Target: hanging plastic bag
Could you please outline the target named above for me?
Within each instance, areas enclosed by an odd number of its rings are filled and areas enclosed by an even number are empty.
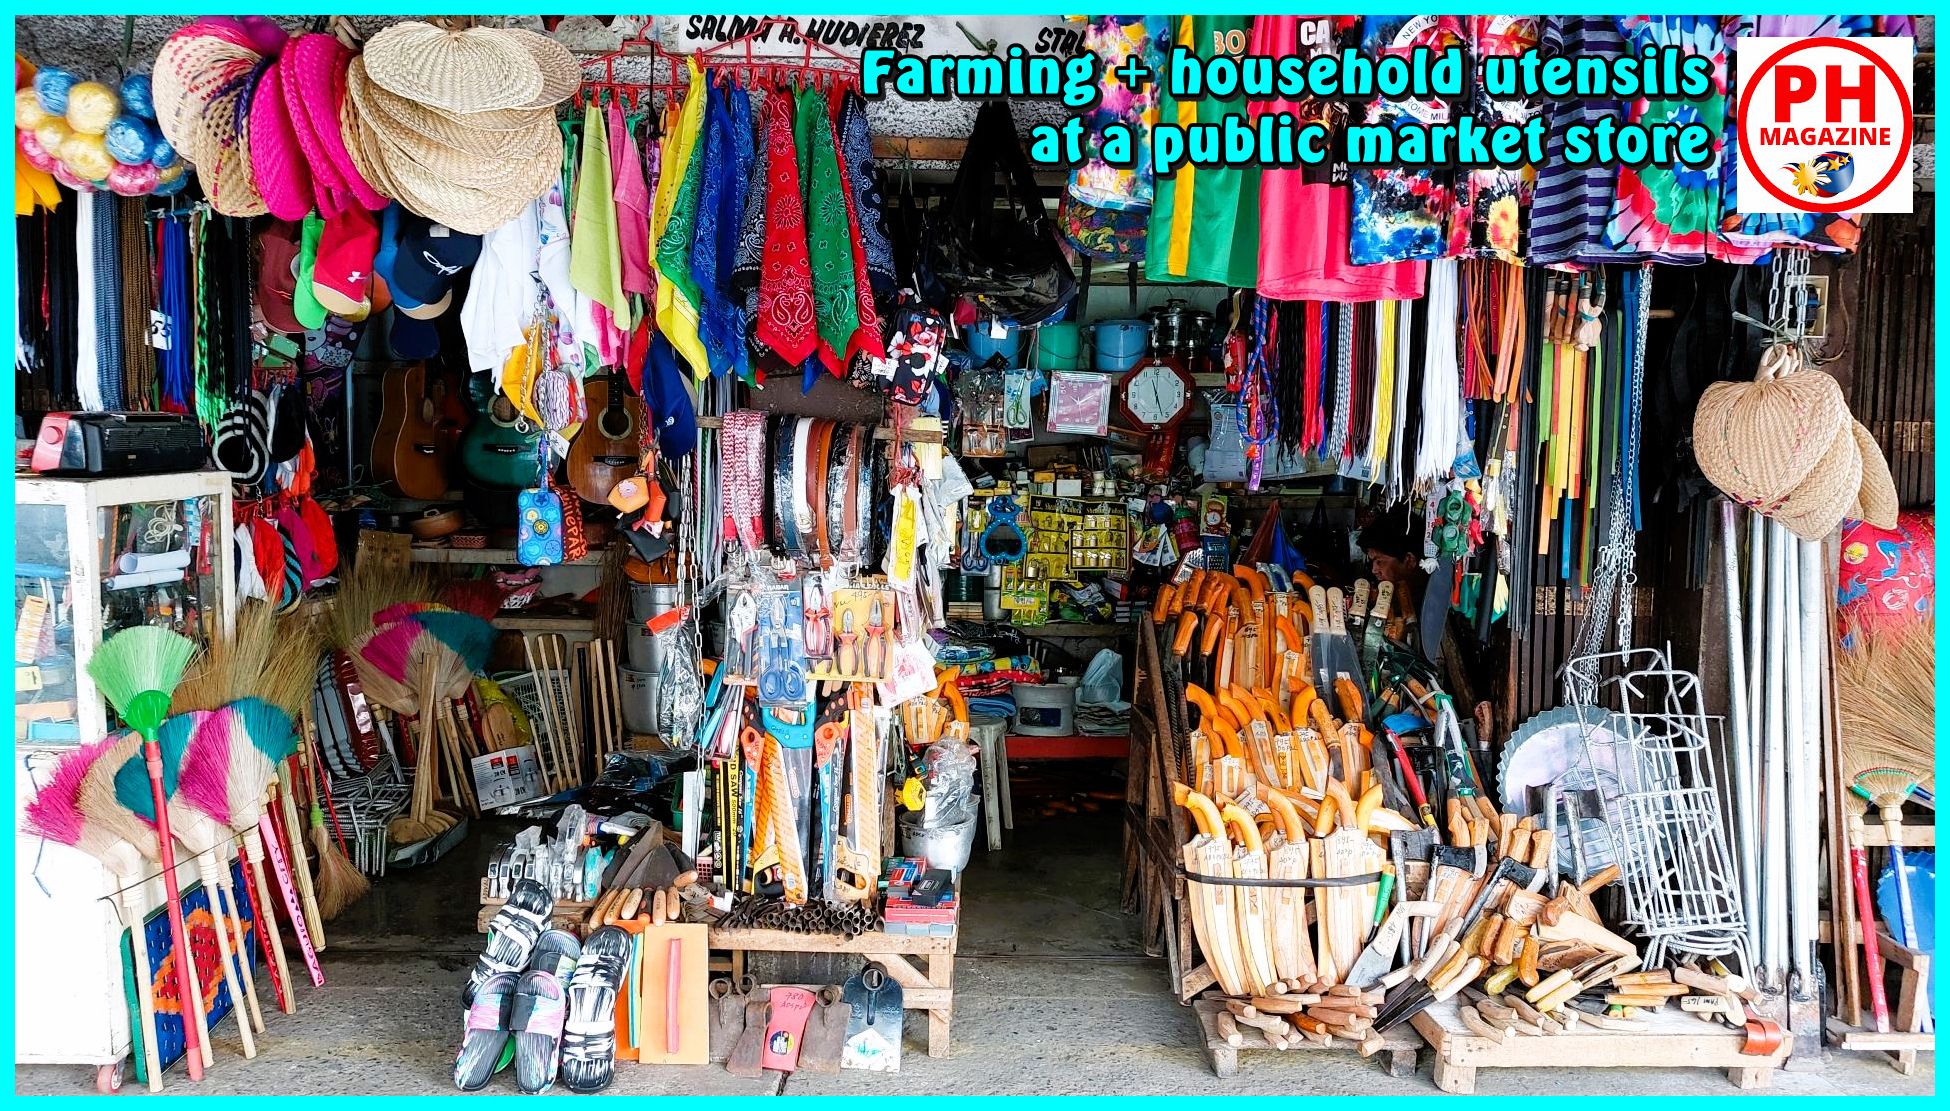
[[[1076,701],[1080,703],[1107,704],[1119,702],[1122,685],[1123,661],[1119,653],[1108,648],[1097,652],[1086,669],[1079,685]]]

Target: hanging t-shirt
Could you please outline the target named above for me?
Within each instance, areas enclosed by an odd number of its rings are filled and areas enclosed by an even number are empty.
[[[1353,169],[1354,205],[1351,256],[1357,265],[1450,257],[1461,253],[1468,231],[1454,220],[1453,171],[1441,169],[1409,169],[1398,166],[1364,166]],[[1437,53],[1464,45],[1464,27],[1460,15],[1364,16],[1362,49],[1370,58],[1411,54],[1422,47]],[[1448,122],[1452,107],[1444,98],[1392,101],[1377,97],[1368,104],[1364,121],[1370,125],[1400,126]]]
[[[1148,223],[1145,274],[1151,281],[1209,281],[1236,287],[1253,287],[1257,282],[1260,171],[1258,167],[1197,167],[1184,165],[1168,178],[1154,180],[1153,205]],[[1203,60],[1219,56],[1243,57],[1247,50],[1251,16],[1179,16],[1173,28],[1171,49],[1185,48]],[[1244,96],[1183,101],[1161,94],[1159,119],[1162,124],[1220,123],[1226,114],[1245,112]]]
[[[1653,128],[1663,124],[1703,124],[1717,136],[1711,161],[1700,167],[1649,164],[1638,168],[1623,165],[1618,171],[1617,192],[1595,261],[1695,264],[1705,260],[1708,240],[1716,234],[1722,213],[1721,170],[1727,69],[1725,44],[1718,16],[1618,16],[1618,25],[1630,52],[1641,55],[1653,47],[1675,48],[1713,61],[1713,94],[1699,100],[1675,97],[1639,98],[1628,104],[1627,122]]]
[[[1545,107],[1548,135],[1545,161],[1538,169],[1531,207],[1527,261],[1541,265],[1575,262],[1597,248],[1602,238],[1616,184],[1616,166],[1594,162],[1574,166],[1564,158],[1564,134],[1573,125],[1594,125],[1604,118],[1619,118],[1619,104],[1613,100],[1569,96],[1550,99]],[[1545,16],[1540,37],[1540,51],[1547,57],[1612,59],[1623,55],[1626,45],[1614,19],[1604,16]]]
[[[1351,188],[1345,162],[1263,169],[1260,181],[1259,293],[1273,299],[1353,302],[1420,297],[1425,280],[1426,263],[1400,262],[1363,267],[1350,262]],[[1255,17],[1249,50],[1256,56],[1337,56],[1343,48],[1359,45],[1361,20],[1352,16],[1264,16]],[[1328,129],[1330,143],[1338,143],[1346,127],[1347,103],[1327,98],[1255,101],[1248,108],[1251,116],[1289,112],[1298,126],[1318,124]]]
[[[1457,218],[1468,228],[1467,254],[1519,262],[1524,257],[1526,221],[1535,179],[1535,167],[1527,164],[1516,168],[1484,167],[1470,169],[1459,184],[1457,200],[1461,208]],[[1541,111],[1540,99],[1521,96],[1493,98],[1484,84],[1483,61],[1492,57],[1517,57],[1539,45],[1539,20],[1536,16],[1469,16],[1472,80],[1470,110],[1485,126],[1522,124]]]
[[[1831,253],[1854,252],[1860,241],[1861,227],[1855,213],[1739,213],[1737,200],[1738,154],[1737,99],[1729,97],[1725,107],[1724,148],[1719,172],[1723,203],[1718,235],[1707,244],[1710,257],[1739,264],[1758,264],[1768,261],[1775,246],[1790,246]],[[1878,29],[1878,18],[1865,15],[1722,16],[1722,38],[1729,43],[1739,37],[1848,38],[1881,35],[1907,35],[1900,23],[1895,30]]]

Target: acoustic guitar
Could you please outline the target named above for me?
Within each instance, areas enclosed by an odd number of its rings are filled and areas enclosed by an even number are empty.
[[[571,446],[567,461],[567,473],[570,486],[586,501],[602,504],[616,484],[636,474],[640,465],[641,439],[646,417],[642,401],[630,394],[621,373],[612,372],[584,383],[590,417],[581,426]]]
[[[534,486],[538,472],[537,445],[542,430],[522,416],[505,396],[496,392],[468,427],[461,440],[459,457],[463,472],[476,482],[489,487],[516,490]]]
[[[454,388],[444,375],[429,376],[425,363],[416,362],[395,365],[384,375],[380,420],[373,439],[372,464],[375,475],[410,499],[433,500],[444,497],[451,486],[450,462],[457,426],[448,406],[454,398]]]

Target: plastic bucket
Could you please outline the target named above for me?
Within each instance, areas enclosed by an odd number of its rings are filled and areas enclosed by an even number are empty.
[[[1040,369],[1067,370],[1079,369],[1081,363],[1081,332],[1079,326],[1071,321],[1040,326],[1037,333],[1038,350],[1037,361]]]
[[[1015,733],[1027,736],[1069,736],[1075,733],[1074,719],[1076,687],[1059,684],[1033,685],[1020,683],[1012,686],[1012,695],[1016,704]]]
[[[658,680],[655,673],[640,671],[630,668],[620,668],[622,679],[621,708],[624,725],[631,732],[641,734],[656,734]]]
[[[944,869],[957,874],[966,866],[972,851],[978,816],[972,814],[956,825],[921,827],[918,814],[904,813],[897,820],[902,855],[924,858],[930,867]]]
[[[1144,354],[1150,343],[1150,327],[1145,321],[1134,319],[1119,319],[1099,322],[1092,327],[1095,352],[1094,366],[1097,371],[1107,373],[1120,373],[1130,370]]]
[[[1006,321],[1000,322],[1001,336],[996,336],[992,330],[997,323],[978,321],[964,332],[964,339],[967,347],[978,363],[984,363],[999,353],[1012,367],[1017,365],[1021,344],[1021,330],[1015,323]]]

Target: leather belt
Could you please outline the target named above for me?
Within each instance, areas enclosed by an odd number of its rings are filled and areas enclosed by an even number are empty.
[[[811,435],[814,418],[801,417],[794,422],[792,467],[788,480],[791,512],[794,520],[795,543],[790,546],[794,554],[801,554],[810,547],[813,518],[805,481],[805,471],[810,461]]]
[[[836,468],[836,474],[843,486],[843,512],[839,545],[844,559],[856,565],[860,563],[864,554],[861,548],[861,515],[868,502],[860,496],[860,477],[868,462],[866,452],[872,447],[871,432],[864,426],[855,424],[851,427],[848,438],[846,466],[843,472]]]
[[[798,551],[799,545],[794,510],[794,497],[792,482],[795,472],[795,422],[789,419],[782,419],[774,435],[772,496],[774,517],[777,527],[777,541],[788,551]]]
[[[805,473],[808,500],[811,506],[813,519],[813,541],[817,544],[820,567],[830,568],[832,562],[828,531],[827,489],[831,465],[831,450],[837,422],[815,418],[810,438],[810,452]],[[812,553],[813,542],[806,545],[808,555]]]
[[[825,564],[830,568],[835,561],[842,563],[847,562],[843,546],[845,523],[848,465],[851,426],[836,422],[833,431],[833,445],[828,468],[825,474],[826,525],[823,531],[823,553],[830,553]]]
[[[722,498],[725,516],[724,539],[737,539],[749,553],[762,544],[766,417],[754,410],[735,410],[725,415],[721,432],[721,455],[720,466]]]

